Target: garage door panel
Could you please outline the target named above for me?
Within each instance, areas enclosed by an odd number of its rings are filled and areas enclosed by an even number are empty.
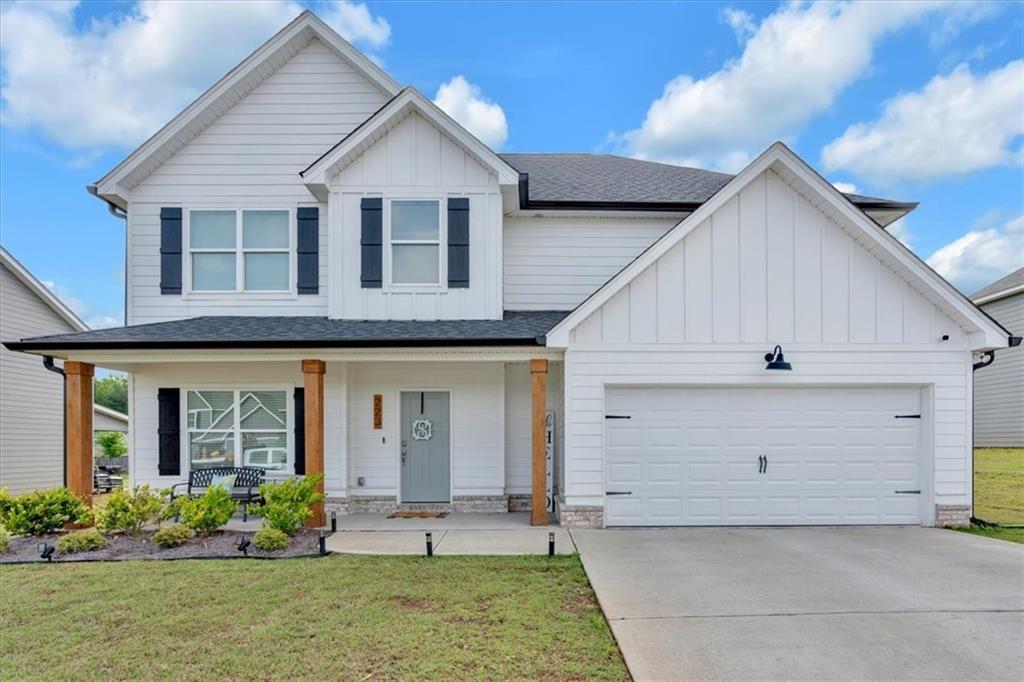
[[[918,495],[896,495],[893,491],[919,489],[920,419],[893,420],[895,415],[919,413],[919,390],[912,388],[853,387],[847,388],[663,388],[608,389],[608,413],[629,414],[630,420],[606,420],[606,466],[608,490],[630,491],[632,495],[607,498],[607,524],[614,525],[840,524],[919,523]],[[758,457],[767,456],[767,472],[761,472]]]

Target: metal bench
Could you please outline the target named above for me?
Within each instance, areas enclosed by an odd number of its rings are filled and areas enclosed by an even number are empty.
[[[258,488],[265,482],[265,470],[257,467],[216,467],[210,468],[193,469],[189,473],[188,481],[175,484],[171,489],[171,501],[183,495],[177,489],[185,487],[184,495],[191,498],[203,495],[215,476],[236,476],[234,486],[231,491],[232,498],[242,503],[243,521],[248,519],[247,508],[250,503],[263,501]]]

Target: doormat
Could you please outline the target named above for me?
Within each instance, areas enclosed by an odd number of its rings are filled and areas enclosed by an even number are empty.
[[[386,518],[443,518],[447,516],[449,512],[443,511],[396,511]]]

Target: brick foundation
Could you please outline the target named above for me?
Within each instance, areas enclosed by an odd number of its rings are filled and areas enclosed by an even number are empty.
[[[960,527],[966,527],[970,525],[971,508],[966,505],[936,505],[935,510],[935,526],[947,528]]]
[[[460,496],[453,498],[451,506],[452,512],[479,513],[507,513],[509,509],[508,497],[505,495],[496,495],[492,496]]]
[[[507,510],[510,512],[527,512],[532,510],[532,496],[529,494],[510,494],[508,497]]]
[[[559,523],[562,527],[573,528],[604,528],[603,516],[604,508],[597,506],[586,506],[558,505],[558,517]]]
[[[325,500],[325,509],[328,515],[333,512],[339,515],[367,513],[372,514],[390,514],[400,508],[409,511],[445,511],[455,513],[505,513],[512,511],[509,496],[502,495],[492,496],[456,496],[451,503],[405,503],[399,504],[395,496],[366,496],[330,497]]]

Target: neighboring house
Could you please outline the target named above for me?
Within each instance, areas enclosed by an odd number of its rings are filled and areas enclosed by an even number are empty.
[[[96,434],[104,432],[116,431],[127,434],[129,431],[129,419],[128,415],[98,404],[94,404],[93,417],[93,430]]]
[[[981,447],[1024,447],[1024,348],[1019,346],[995,352],[993,364],[978,369],[974,376],[974,445]],[[1016,335],[1024,334],[1024,268],[1020,268],[973,294],[970,298],[985,312]]]
[[[129,371],[132,482],[167,486],[202,466],[258,464],[283,475],[324,471],[328,511],[387,511],[402,503],[481,511],[531,509],[533,523],[546,523],[546,447],[551,443],[556,518],[565,525],[962,524],[970,516],[972,356],[1009,345],[1008,333],[882,229],[915,205],[840,193],[782,144],[774,144],[736,176],[607,156],[564,154],[496,154],[414,89],[403,88],[311,13],[304,13],[257,50],[89,189],[128,220],[128,327],[13,342],[19,335],[4,335],[9,348],[68,359],[70,391],[78,396],[94,364]],[[84,471],[85,445],[74,444],[68,458]],[[779,344],[786,358],[764,358]]]
[[[64,402],[61,376],[44,368],[41,358],[1,348],[0,353],[0,485],[15,493],[63,485],[64,480]],[[0,247],[0,338],[7,339],[85,331],[89,328],[63,303],[8,252]]]

